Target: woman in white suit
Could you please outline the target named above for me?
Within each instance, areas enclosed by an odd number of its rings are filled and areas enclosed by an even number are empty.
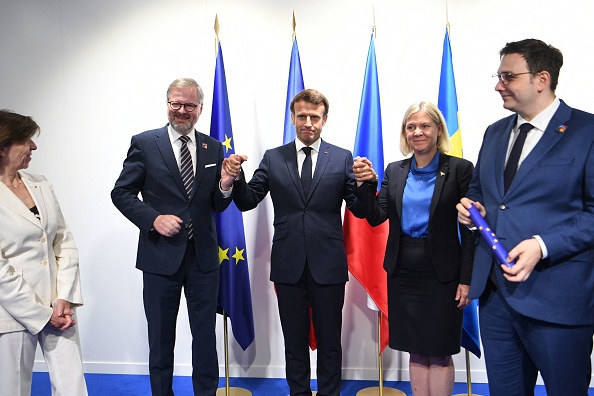
[[[51,185],[43,176],[21,171],[29,166],[32,152],[37,148],[32,139],[39,131],[39,127],[32,118],[6,110],[0,110],[0,330],[0,396],[30,396],[33,366],[36,348],[40,344],[49,372],[53,395],[78,396],[87,395],[74,309],[82,304],[80,284],[78,252],[71,233],[66,224]]]

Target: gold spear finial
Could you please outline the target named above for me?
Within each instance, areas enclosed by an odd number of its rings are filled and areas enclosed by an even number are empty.
[[[373,4],[373,29],[372,27],[374,38],[377,39],[377,31],[375,17],[375,8]]]
[[[295,13],[293,9],[292,24],[292,29],[293,31],[292,35],[292,39],[295,40],[296,34],[296,22]]]
[[[218,20],[218,14],[216,14],[215,17],[214,29],[215,33],[215,57],[218,56],[218,52],[219,38],[219,34],[220,28]]]
[[[450,32],[449,16],[448,5],[448,1],[446,0],[446,28],[448,32],[448,35]]]

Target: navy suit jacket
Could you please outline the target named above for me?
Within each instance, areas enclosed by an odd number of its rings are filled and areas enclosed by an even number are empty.
[[[270,280],[277,283],[290,284],[297,283],[302,276],[307,258],[309,269],[316,282],[320,284],[338,284],[348,281],[348,268],[342,228],[341,208],[343,199],[351,211],[358,217],[363,216],[353,205],[355,198],[353,190],[355,184],[352,153],[322,140],[312,181],[309,198],[304,196],[298,169],[295,141],[283,146],[266,151],[260,164],[249,183],[242,177],[234,183],[233,199],[240,210],[245,211],[254,208],[270,192],[274,208],[274,234],[272,244]]]
[[[459,283],[469,285],[471,279],[473,255],[475,246],[475,236],[465,227],[459,227],[455,206],[466,193],[472,176],[473,165],[468,160],[441,154],[436,182],[431,201],[428,229],[429,253],[438,279],[442,282],[446,282],[458,279]],[[401,231],[402,199],[412,160],[408,159],[391,163],[387,166],[381,189],[376,199],[376,183],[363,183],[355,192],[365,204],[368,222],[375,227],[389,219],[389,233],[384,262],[384,268],[388,274],[393,274],[398,264],[397,260],[398,256]],[[460,243],[459,232],[462,240]]]
[[[511,132],[516,123],[516,114],[503,119],[487,128],[467,197],[481,203],[486,207],[486,220],[494,230],[503,246],[509,251],[523,240],[539,235],[546,245],[548,257],[540,261],[525,282],[517,283],[504,280],[499,264],[495,265],[498,285],[504,298],[513,309],[525,316],[549,322],[570,325],[594,324],[594,115],[570,107],[562,101],[546,129],[542,138],[521,164],[508,190],[504,194],[503,177],[505,156]],[[476,298],[482,295],[495,260],[490,246],[481,239],[476,251],[470,297]]]
[[[186,228],[182,226],[181,232],[172,237],[164,237],[153,229],[153,222],[159,214],[171,214],[180,217],[186,225],[192,219],[193,231],[197,262],[202,271],[209,272],[219,269],[218,248],[213,211],[221,213],[229,204],[232,198],[225,198],[219,188],[221,166],[224,156],[221,142],[196,131],[196,167],[193,191],[190,198],[187,196],[169,137],[167,126],[159,129],[147,131],[132,137],[131,144],[120,175],[111,194],[114,205],[140,230],[136,265],[139,270],[162,275],[173,275],[181,265],[185,253],[188,237]],[[139,192],[142,196],[142,201],[138,196]]]

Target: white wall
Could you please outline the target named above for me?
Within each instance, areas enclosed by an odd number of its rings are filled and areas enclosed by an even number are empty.
[[[0,106],[33,116],[43,128],[30,170],[44,174],[53,182],[80,249],[85,306],[78,311],[85,368],[88,372],[125,373],[147,373],[146,327],[142,305],[141,274],[134,266],[138,230],[111,205],[109,193],[118,175],[132,135],[166,124],[165,90],[176,77],[189,76],[200,82],[205,90],[205,109],[196,128],[208,134],[215,60],[213,20],[219,16],[236,150],[251,157],[244,169],[251,175],[265,149],[281,145],[292,30],[292,10],[297,17],[297,33],[305,84],[322,92],[330,99],[330,116],[322,137],[347,149],[353,149],[364,70],[375,9],[376,47],[380,83],[386,163],[399,159],[398,134],[402,115],[410,103],[420,100],[437,101],[441,57],[446,20],[445,1],[431,0],[328,0],[324,1],[234,0],[126,0],[0,0]],[[592,51],[594,4],[591,0],[449,0],[449,21],[465,157],[475,162],[486,125],[508,114],[502,107],[491,76],[499,65],[498,50],[507,42],[535,36],[562,49],[565,59],[557,94],[572,106],[592,112],[594,58]],[[272,285],[268,280],[272,209],[269,199],[244,216],[249,257],[256,340],[244,353],[230,336],[231,376],[284,377],[283,343]],[[366,308],[365,292],[355,279],[347,284],[343,334],[345,378],[376,379],[375,315]],[[185,311],[182,307],[176,353],[176,375],[190,375],[190,338]],[[388,349],[384,355],[385,379],[408,379],[407,355]],[[471,357],[473,380],[486,382],[484,361]],[[464,381],[464,354],[456,355],[457,381]],[[222,323],[219,319],[219,361],[223,365]]]

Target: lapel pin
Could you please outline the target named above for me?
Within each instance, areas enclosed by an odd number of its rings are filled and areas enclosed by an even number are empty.
[[[560,125],[557,130],[558,132],[563,133],[564,133],[567,128],[567,126],[565,125]]]
[[[440,174],[441,176],[445,176],[445,173],[441,171],[440,170]]]
[[[203,149],[207,149],[208,148],[208,144],[206,143],[202,143],[202,147]]]

